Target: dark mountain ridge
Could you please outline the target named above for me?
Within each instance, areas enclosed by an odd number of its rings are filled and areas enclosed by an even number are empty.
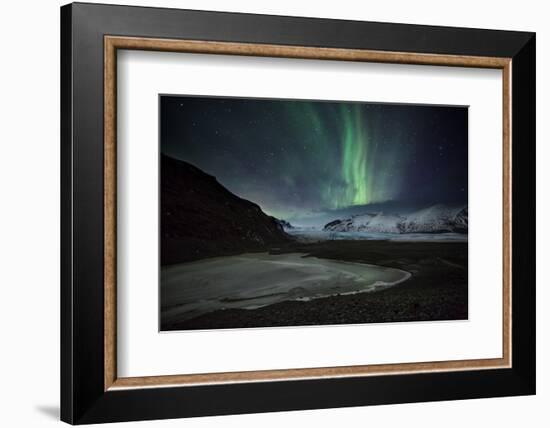
[[[187,162],[161,155],[161,243],[161,265],[167,265],[209,257],[234,254],[250,251],[260,251],[289,242],[291,238],[285,233],[281,224],[277,219],[264,213],[258,205],[235,195],[228,190],[213,177]]]

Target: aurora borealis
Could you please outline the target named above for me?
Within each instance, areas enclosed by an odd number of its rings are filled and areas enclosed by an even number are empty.
[[[161,150],[164,154],[189,162],[215,177],[230,191],[241,197],[255,202],[267,213],[292,222],[302,223],[323,213],[368,205],[467,202],[468,172],[467,107],[455,107],[341,102],[175,96],[160,96]]]

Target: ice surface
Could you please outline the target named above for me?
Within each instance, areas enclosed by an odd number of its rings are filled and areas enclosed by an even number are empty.
[[[294,228],[296,229],[286,231],[300,241],[306,242],[330,240],[377,240],[400,241],[428,242],[437,241],[467,242],[468,236],[464,234],[456,233],[407,233],[401,234],[397,233],[379,232],[351,231],[343,232],[322,230],[307,228]]]
[[[349,294],[373,291],[379,288],[392,286],[409,278],[410,274],[402,270],[366,264],[316,258],[298,253],[271,255],[263,252],[236,256],[220,257],[166,267],[161,270],[161,308],[163,322],[180,321],[219,309],[230,308],[239,308],[252,309],[287,300],[308,300],[338,294]]]

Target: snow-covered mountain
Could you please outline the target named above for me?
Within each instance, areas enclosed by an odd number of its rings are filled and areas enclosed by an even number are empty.
[[[336,220],[329,223],[324,226],[324,231],[345,232],[366,232],[389,233],[439,233],[450,232],[467,233],[468,229],[468,212],[467,207],[451,207],[439,204],[415,212],[403,215],[379,213],[368,213],[360,215],[356,215],[349,218]]]
[[[368,214],[356,215],[349,218],[340,220],[335,220],[324,226],[324,230],[329,231],[346,232],[350,231],[363,232],[400,233],[398,225],[404,220],[404,217],[392,214],[388,215],[383,213],[366,213]]]
[[[465,207],[456,215],[455,220],[455,231],[461,233],[467,233],[468,231],[468,209],[469,208]]]

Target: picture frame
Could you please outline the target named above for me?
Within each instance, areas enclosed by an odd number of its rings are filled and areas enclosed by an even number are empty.
[[[75,3],[61,7],[61,420],[77,424],[401,403],[535,394],[535,33],[212,12]],[[503,159],[486,159],[487,165],[503,165],[503,217],[502,358],[491,359],[432,361],[392,364],[298,368],[163,376],[123,377],[117,376],[117,151],[117,55],[118,50],[130,50],[379,63],[488,68],[502,70]]]

